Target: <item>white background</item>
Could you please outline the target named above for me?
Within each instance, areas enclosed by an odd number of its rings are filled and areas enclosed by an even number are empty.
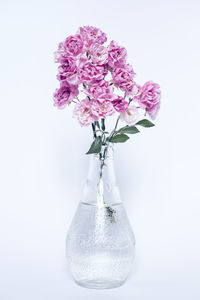
[[[199,97],[200,63],[200,2],[193,0],[188,1],[180,0],[157,1],[131,0],[116,1],[98,0],[12,1],[1,1],[0,18],[0,33],[1,106],[0,110],[1,146],[0,253],[0,299],[5,300],[49,300],[84,299],[185,300],[196,300],[200,298],[200,288],[198,284],[200,273],[200,184],[199,176],[200,164],[199,119],[200,101]],[[124,286],[117,289],[101,291],[84,289],[74,284],[67,271],[64,254],[65,246],[65,237],[80,197],[87,173],[88,159],[84,154],[87,150],[91,141],[90,128],[81,128],[75,119],[71,118],[71,108],[60,111],[53,107],[52,94],[58,83],[56,79],[57,67],[53,62],[53,54],[59,42],[83,25],[91,25],[99,27],[108,34],[108,40],[113,39],[127,48],[130,62],[137,74],[136,80],[141,84],[149,80],[159,82],[162,90],[162,107],[155,128],[144,130],[125,144],[116,147],[116,170],[118,182],[127,212],[135,233],[137,242],[137,252],[133,274]]]

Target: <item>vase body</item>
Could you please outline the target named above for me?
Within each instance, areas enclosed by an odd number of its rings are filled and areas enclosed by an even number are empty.
[[[66,255],[70,271],[75,281],[80,285],[89,288],[101,289],[118,287],[125,282],[131,270],[134,255],[135,239],[120,197],[119,190],[116,183],[113,161],[113,150],[110,145],[103,160],[100,154],[91,156],[88,176],[81,200],[78,207],[69,230],[66,241]]]

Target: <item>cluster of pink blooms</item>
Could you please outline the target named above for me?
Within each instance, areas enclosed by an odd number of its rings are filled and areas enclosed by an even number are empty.
[[[159,85],[150,81],[141,86],[137,84],[134,79],[136,75],[131,65],[127,63],[127,52],[125,48],[118,45],[115,41],[111,41],[109,45],[105,46],[107,39],[106,34],[99,29],[90,26],[80,27],[76,35],[67,37],[64,41],[59,44],[58,49],[55,53],[55,62],[59,63],[57,79],[60,81],[60,87],[54,92],[54,105],[61,109],[75,101],[74,115],[82,126],[87,126],[101,118],[105,118],[119,112],[121,119],[126,121],[130,125],[136,123],[139,117],[139,109],[144,109],[151,119],[155,119],[160,106],[160,102],[161,94]],[[124,92],[124,98],[116,93],[120,90]],[[85,99],[79,100],[78,96],[82,92]]]

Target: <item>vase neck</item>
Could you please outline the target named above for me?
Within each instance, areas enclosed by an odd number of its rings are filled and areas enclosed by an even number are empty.
[[[103,146],[101,152],[98,154],[94,154],[91,158],[90,162],[88,175],[87,179],[92,182],[97,183],[97,185],[100,180],[105,181],[110,181],[115,181],[114,162],[114,150],[112,146]]]
[[[86,185],[84,191],[82,201],[88,203],[96,204],[97,203],[103,205],[107,203],[120,202],[120,199],[117,186],[116,185],[116,180],[114,166],[114,151],[113,146],[103,146],[101,152],[92,156],[90,162]]]

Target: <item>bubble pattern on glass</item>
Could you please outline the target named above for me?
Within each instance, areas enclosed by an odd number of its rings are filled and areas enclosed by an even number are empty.
[[[111,222],[108,216],[106,206],[102,206],[80,203],[70,228],[67,238],[67,242],[66,253],[70,269],[73,277],[80,285],[87,286],[87,282],[99,282],[98,286],[90,286],[96,288],[102,286],[104,288],[121,285],[126,279],[130,272],[134,255],[135,238],[131,229],[129,222],[122,204],[108,205],[115,210],[115,222]]]

